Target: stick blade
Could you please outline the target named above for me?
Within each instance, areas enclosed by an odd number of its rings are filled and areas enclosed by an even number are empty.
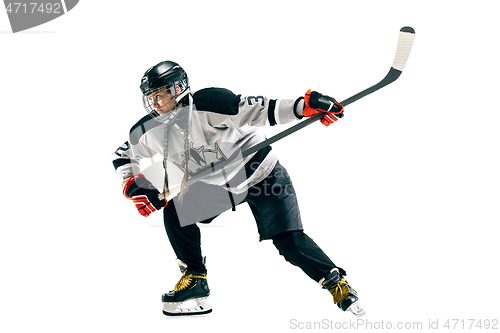
[[[413,44],[415,37],[415,30],[411,27],[407,26],[400,29],[398,43],[396,53],[392,67],[397,70],[402,72],[410,55]]]

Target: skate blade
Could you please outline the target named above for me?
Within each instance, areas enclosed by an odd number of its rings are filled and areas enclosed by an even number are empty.
[[[174,302],[170,303],[166,302],[163,303],[163,314],[169,316],[184,316],[201,315],[211,313],[212,309],[208,301],[207,297],[201,298],[183,302]],[[186,307],[186,303],[192,301],[196,303],[196,305],[191,307]]]
[[[357,301],[353,303],[346,311],[348,311],[352,312],[355,316],[360,317],[364,316],[366,313],[361,307],[359,303],[359,301]]]

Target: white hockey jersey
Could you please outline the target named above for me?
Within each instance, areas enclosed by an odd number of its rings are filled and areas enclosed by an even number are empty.
[[[151,158],[157,154],[163,158],[164,151],[165,133],[168,133],[168,161],[177,166],[183,173],[186,166],[191,176],[212,167],[214,163],[225,160],[236,152],[245,150],[265,140],[265,138],[256,127],[280,125],[299,119],[294,109],[303,109],[303,100],[271,99],[261,96],[246,96],[236,95],[227,89],[219,88],[207,88],[196,92],[192,96],[194,106],[189,115],[189,140],[190,158],[187,166],[184,162],[184,136],[183,129],[176,120],[167,125],[158,120],[147,115],[131,128],[128,140],[113,153],[113,165],[123,187],[128,178],[141,171],[140,162],[142,158]],[[269,146],[245,158],[242,163],[220,170],[216,170],[201,180],[204,182],[220,186],[226,184],[245,166],[247,177],[236,184],[229,182],[231,192],[238,194],[243,192],[269,175],[278,159]],[[165,126],[170,126],[167,132]]]

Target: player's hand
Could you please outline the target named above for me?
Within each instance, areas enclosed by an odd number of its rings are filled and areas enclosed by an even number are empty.
[[[305,105],[303,112],[303,116],[310,117],[320,112],[324,113],[321,119],[321,123],[326,126],[328,126],[339,119],[343,117],[343,106],[339,103],[333,98],[319,93],[315,91],[308,90],[304,97]]]
[[[128,179],[124,186],[123,191],[124,196],[132,200],[135,204],[140,214],[146,217],[155,211],[160,209],[169,203],[165,200],[160,200],[158,197],[159,191],[146,179],[144,175],[140,174],[135,174]]]

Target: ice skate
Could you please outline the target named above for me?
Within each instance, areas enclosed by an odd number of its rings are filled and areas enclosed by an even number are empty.
[[[186,264],[179,260],[178,261],[179,266],[183,275],[176,285],[174,289],[162,296],[163,308],[163,313],[168,316],[197,315],[206,314],[212,312],[212,309],[208,301],[208,296],[211,294],[207,282],[207,278],[205,273],[194,272],[189,270]],[[188,306],[190,303],[194,303],[193,306]]]
[[[347,282],[340,273],[338,268],[333,268],[327,276],[319,281],[320,286],[325,289],[329,290],[332,295],[334,299],[334,303],[343,311],[348,311],[359,317],[360,317],[366,314],[359,304],[358,297],[356,292]]]

